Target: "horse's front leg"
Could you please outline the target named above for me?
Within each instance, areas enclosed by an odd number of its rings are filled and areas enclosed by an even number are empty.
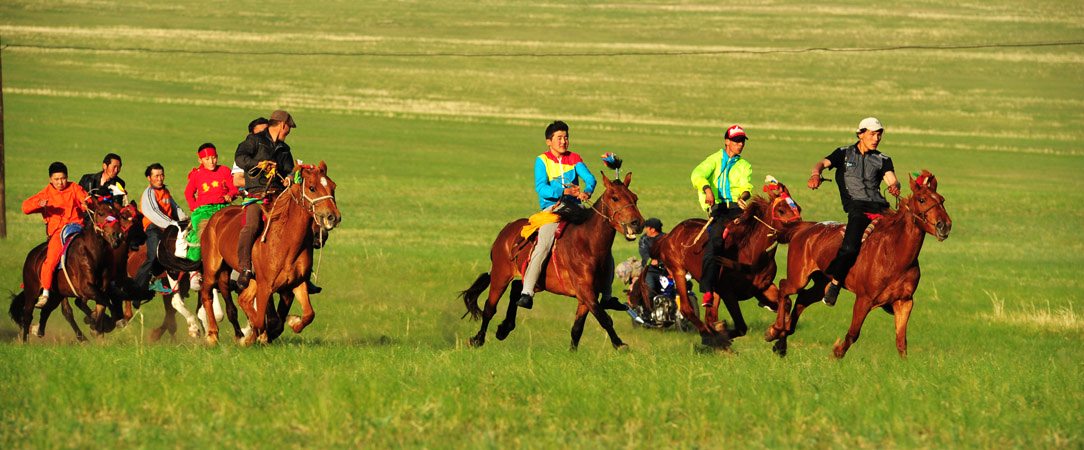
[[[618,336],[614,328],[612,319],[597,301],[598,293],[592,291],[589,297],[582,295],[578,295],[577,298],[582,306],[585,305],[593,315],[608,335],[614,348],[620,350],[627,349],[628,346]],[[588,286],[593,285],[588,282]]]
[[[785,333],[786,325],[786,312],[789,307],[789,299],[781,295],[778,287],[774,283],[765,290],[755,295],[758,301],[767,305],[775,305],[776,309],[776,320],[768,328],[765,333],[765,340],[770,342],[778,338]]]
[[[900,356],[905,358],[907,355],[907,325],[913,306],[913,299],[909,298],[897,300],[892,303],[894,313],[896,332],[896,345]]]
[[[522,280],[513,280],[510,285],[511,286],[508,305],[506,312],[506,316],[497,328],[495,335],[498,340],[504,340],[516,326],[516,318],[518,310],[517,299],[521,295],[522,285]]]
[[[871,300],[867,297],[857,297],[852,312],[852,322],[845,337],[842,341],[837,340],[833,347],[833,356],[836,358],[842,358],[846,353],[849,348],[859,337],[862,326],[871,308]]]
[[[586,316],[589,311],[588,306],[581,302],[578,306],[575,320],[571,332],[572,341],[570,347],[570,351],[576,351],[578,347],[585,326]]]
[[[72,327],[78,341],[83,342],[87,341],[87,339],[83,334],[75,321],[73,311],[67,298],[62,298],[60,301],[63,315]]]
[[[173,309],[184,317],[188,326],[188,332],[191,337],[196,338],[200,337],[200,324],[195,315],[188,311],[179,292],[171,295],[171,305]]]
[[[306,283],[302,282],[292,290],[293,295],[302,307],[302,314],[299,318],[297,315],[286,315],[286,323],[295,333],[299,333],[314,320],[315,314],[310,301]]]

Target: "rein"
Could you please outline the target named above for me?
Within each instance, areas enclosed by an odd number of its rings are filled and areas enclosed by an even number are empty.
[[[908,201],[904,205],[913,216],[923,221],[923,223],[928,224],[928,220],[926,216],[929,211],[935,207],[943,205],[946,201],[942,200],[931,205],[917,214],[914,211],[910,206]],[[921,216],[918,215],[921,214]]]
[[[607,219],[610,223],[615,223],[622,226],[623,228],[627,228],[630,222],[620,222],[615,219],[617,213],[627,208],[635,206],[635,203],[629,203],[617,209],[609,216],[606,215],[599,210],[596,206],[599,202],[595,202],[591,204],[591,209],[595,211],[600,216]]]

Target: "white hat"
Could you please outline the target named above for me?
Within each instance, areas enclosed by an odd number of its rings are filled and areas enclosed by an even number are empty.
[[[880,121],[876,118],[872,117],[868,117],[861,121],[856,132],[860,132],[864,129],[874,131],[883,130],[883,127]]]

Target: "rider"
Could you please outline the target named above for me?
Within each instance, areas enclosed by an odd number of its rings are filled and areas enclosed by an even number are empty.
[[[242,191],[245,189],[245,183],[244,170],[239,167],[236,161],[234,161],[231,173],[233,179],[233,183],[235,187]],[[250,135],[259,133],[268,128],[268,120],[262,116],[250,122],[248,126],[248,134]]]
[[[50,184],[38,193],[23,202],[22,209],[24,214],[40,213],[45,221],[48,245],[45,259],[39,271],[42,290],[35,307],[41,308],[46,304],[55,271],[63,250],[62,235],[61,231],[67,224],[83,224],[81,212],[85,210],[89,197],[83,187],[68,182],[66,165],[60,162],[54,162],[49,166]]]
[[[661,220],[657,218],[650,218],[645,221],[644,229],[644,233],[641,237],[638,244],[639,251],[644,269],[646,271],[645,280],[646,285],[649,289],[648,298],[652,298],[659,294],[662,290],[662,286],[660,280],[660,276],[665,276],[667,271],[659,265],[658,260],[651,258],[649,254],[652,246],[657,240],[665,234],[661,231],[663,226]]]
[[[102,165],[102,171],[96,173],[86,174],[81,177],[78,184],[90,195],[101,196],[107,196],[113,202],[121,207],[127,205],[121,205],[123,198],[126,184],[119,176],[122,166],[121,157],[113,153],[109,153],[104,157]]]
[[[237,148],[235,155],[235,163],[244,171],[247,195],[269,201],[285,188],[295,164],[290,148],[285,142],[286,137],[296,125],[289,113],[283,110],[276,110],[271,115],[266,129],[258,133],[250,134]],[[244,224],[241,229],[238,246],[238,269],[240,273],[237,285],[242,289],[246,289],[252,277],[252,249],[262,221],[262,208],[250,206],[245,207]]]
[[[697,189],[701,208],[710,213],[709,236],[709,245],[706,245],[702,255],[702,271],[699,285],[700,291],[704,293],[702,307],[711,307],[713,300],[714,283],[721,268],[715,257],[722,254],[724,242],[723,234],[728,222],[740,217],[753,188],[751,181],[751,164],[740,157],[748,137],[740,126],[734,125],[725,131],[724,148],[708,157],[693,170],[691,177],[692,185]]]
[[[596,185],[596,180],[587,168],[578,154],[569,151],[569,129],[567,124],[562,121],[555,121],[547,126],[545,134],[548,151],[536,157],[534,171],[535,189],[539,197],[539,203],[542,211],[553,212],[561,203],[577,205],[590,198]],[[542,266],[549,255],[553,244],[558,223],[554,222],[543,225],[538,229],[536,242],[523,277],[523,287],[517,306],[530,310],[533,306],[533,297]],[[608,309],[623,310],[628,309],[620,301],[612,296],[612,283],[603,283],[601,306]],[[608,255],[609,267],[608,273],[613,274],[613,264],[612,255]],[[581,177],[585,185],[582,189],[579,185]]]
[[[832,280],[822,300],[826,305],[833,306],[848,274],[858,258],[862,243],[862,235],[874,216],[889,208],[889,204],[879,190],[882,179],[888,186],[888,192],[897,197],[900,192],[900,184],[895,175],[892,159],[876,150],[883,136],[883,126],[877,118],[869,117],[861,121],[857,130],[858,142],[852,145],[838,148],[814,166],[808,184],[811,189],[817,189],[821,183],[821,174],[824,169],[837,168],[836,179],[844,211],[849,215],[842,243],[835,257],[824,271]]]
[[[164,167],[157,162],[148,166],[144,172],[149,184],[141,197],[140,210],[144,216],[143,223],[146,234],[146,259],[140,267],[134,280],[136,288],[142,290],[138,295],[146,298],[148,284],[150,280],[152,268],[157,259],[158,248],[163,236],[163,231],[170,226],[176,226],[180,228],[179,222],[185,220],[187,216],[175,201],[164,183]],[[155,290],[161,293],[169,293],[169,288],[159,287],[156,282]]]
[[[189,207],[192,212],[191,229],[186,238],[189,244],[187,256],[190,260],[199,261],[201,257],[199,231],[203,227],[201,222],[210,218],[214,213],[230,204],[234,196],[238,195],[238,189],[234,186],[229,167],[217,165],[217,152],[215,146],[211,143],[205,143],[199,147],[198,152],[199,165],[188,174],[188,183],[185,190],[185,196]],[[193,272],[193,278],[198,277],[198,272]]]

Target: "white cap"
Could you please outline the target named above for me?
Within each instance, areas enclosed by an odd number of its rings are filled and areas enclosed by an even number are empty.
[[[869,117],[862,120],[858,126],[857,133],[864,129],[874,131],[883,130],[883,127],[881,123],[878,119],[873,117]]]

